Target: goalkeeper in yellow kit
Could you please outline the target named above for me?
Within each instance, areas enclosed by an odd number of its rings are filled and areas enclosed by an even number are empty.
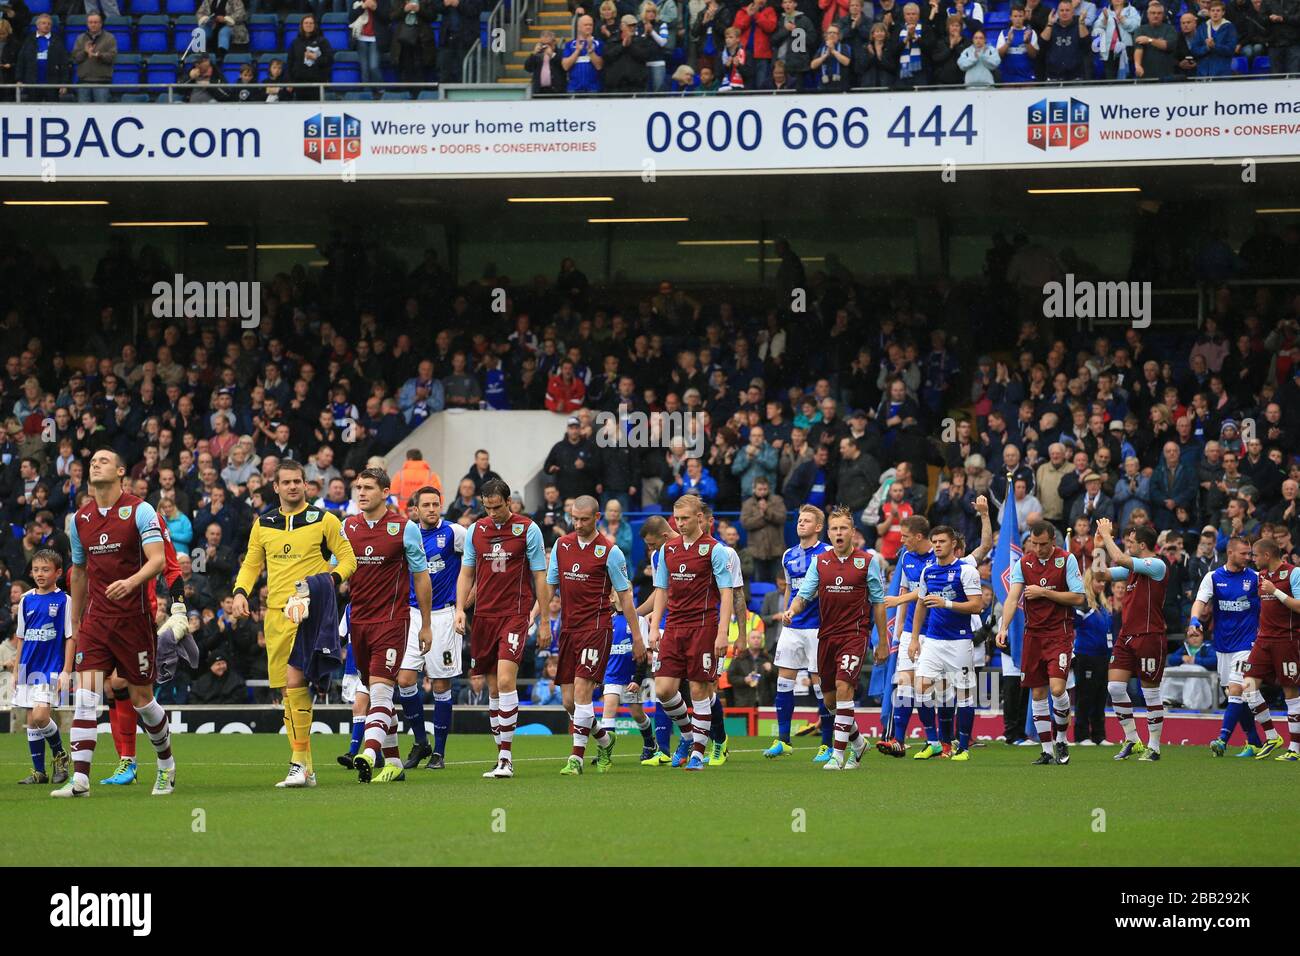
[[[303,468],[297,461],[283,460],[276,471],[275,490],[280,499],[280,507],[260,517],[253,526],[234,589],[233,616],[237,619],[249,616],[248,597],[265,567],[267,575],[267,604],[264,622],[270,687],[284,689],[284,721],[292,750],[290,772],[277,788],[315,787],[309,737],[312,723],[312,700],[305,673],[289,663],[300,622],[311,614],[305,589],[297,585],[314,574],[333,573],[337,585],[351,576],[357,565],[352,547],[342,533],[340,520],[328,511],[307,508]],[[332,569],[328,561],[331,554],[337,563]]]

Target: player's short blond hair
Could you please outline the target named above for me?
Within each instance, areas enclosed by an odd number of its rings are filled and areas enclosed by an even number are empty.
[[[816,519],[818,530],[822,527],[825,521],[825,516],[821,509],[816,506],[809,504],[803,504],[798,510],[798,514],[807,513],[814,515]]]
[[[842,505],[837,505],[830,509],[827,524],[837,519],[842,519],[848,521],[851,526],[855,526],[851,510],[847,507]]]
[[[679,497],[674,503],[673,509],[676,511],[678,507],[684,505],[694,511],[703,513],[705,509],[703,500],[699,496],[692,494],[687,494]]]

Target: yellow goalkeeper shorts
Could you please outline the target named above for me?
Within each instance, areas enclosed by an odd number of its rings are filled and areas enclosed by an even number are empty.
[[[268,680],[271,688],[283,688],[287,686],[287,668],[297,635],[297,626],[286,617],[281,609],[268,609],[264,621],[264,629],[268,662]]]

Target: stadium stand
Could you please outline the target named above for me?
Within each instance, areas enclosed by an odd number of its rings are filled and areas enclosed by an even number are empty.
[[[741,517],[756,477],[765,476],[790,515],[780,537],[789,545],[799,505],[850,505],[864,544],[892,555],[895,518],[917,512],[978,540],[973,498],[988,495],[996,523],[1012,507],[1022,530],[1035,513],[1056,525],[1062,543],[1088,556],[1096,517],[1154,525],[1173,574],[1166,607],[1171,653],[1178,656],[1196,586],[1222,559],[1229,537],[1270,535],[1294,561],[1300,539],[1300,284],[1265,280],[1300,260],[1300,229],[1294,226],[1220,251],[1239,283],[1217,285],[1201,328],[1075,332],[1026,318],[1001,349],[950,351],[944,332],[962,324],[935,306],[935,288],[920,282],[878,287],[845,271],[809,275],[793,249],[782,250],[782,275],[818,290],[809,314],[774,310],[769,293],[746,305],[700,289],[595,287],[569,259],[552,280],[514,289],[512,314],[492,313],[477,282],[458,288],[427,263],[396,277],[390,298],[371,306],[343,287],[294,285],[285,274],[267,284],[269,325],[242,332],[229,322],[126,320],[144,287],[118,277],[172,273],[167,264],[116,248],[72,298],[54,305],[20,279],[32,257],[19,243],[0,250],[0,288],[5,289],[0,498],[7,530],[0,551],[0,580],[12,586],[0,612],[2,632],[37,547],[67,548],[66,524],[85,494],[84,461],[105,444],[125,455],[137,494],[176,503],[166,517],[174,538],[192,555],[189,605],[205,656],[221,651],[248,680],[265,676],[254,621],[233,625],[223,615],[235,558],[254,518],[277,504],[269,480],[280,456],[304,461],[318,507],[348,512],[351,477],[425,421],[451,408],[555,411],[555,447],[543,468],[559,495],[514,506],[561,529],[567,500],[592,491],[619,505],[638,587],[646,587],[646,556],[636,530],[688,488],[711,500],[747,567],[749,609],[759,614],[772,587],[769,552],[758,553]],[[703,413],[707,452],[693,460],[680,448],[633,450],[598,446],[593,413],[619,410]],[[998,314],[1024,315],[1006,276],[1048,253],[1020,241],[991,248],[986,283],[974,297]],[[467,522],[479,514],[473,494],[457,495],[461,462],[440,462],[451,519]],[[579,450],[595,464],[584,471],[572,467]],[[166,692],[183,701],[184,679]],[[77,322],[48,323],[72,309]],[[540,674],[530,654],[524,677]],[[42,269],[65,269],[46,254]]]
[[[790,18],[767,2],[753,18],[738,0],[727,0],[710,13],[704,4],[664,3],[653,21],[632,1],[594,5],[593,44],[622,48],[618,19],[631,14],[638,23],[625,43],[650,65],[606,77],[607,66],[574,61],[567,75],[561,61],[572,52],[577,23],[572,4],[542,0],[538,6],[500,2],[493,8],[464,0],[459,16],[479,18],[478,33],[445,23],[442,16],[413,24],[421,55],[403,71],[388,22],[375,33],[381,72],[372,82],[458,83],[466,56],[478,64],[476,76],[510,84],[533,84],[534,94],[625,94],[643,92],[837,91],[963,84],[968,78],[958,61],[979,30],[1001,58],[994,82],[1016,83],[1124,80],[1176,80],[1300,73],[1300,32],[1293,0],[1264,0],[1258,11],[1251,0],[1227,0],[1222,27],[1212,25],[1210,3],[1173,0],[1152,21],[1147,3],[1123,7],[1114,16],[1094,0],[1069,0],[1070,15],[1055,0],[1040,0],[1025,11],[1027,27],[1018,30],[1011,25],[1012,0],[965,4],[960,14],[948,4],[922,5],[910,40],[906,23],[908,5],[894,0],[848,5],[846,15],[833,19],[817,0],[799,0]],[[271,12],[241,5],[235,24],[247,33],[232,44],[229,53],[287,57],[306,11],[320,16],[319,30],[336,53],[356,52],[350,14],[299,2],[296,8]],[[105,24],[123,53],[185,52],[197,21],[195,0],[138,0]],[[70,52],[86,28],[84,14],[54,16],[54,32]],[[34,16],[53,12],[50,0],[34,0],[15,22],[20,43],[35,30]],[[490,23],[509,24],[519,46],[503,54],[489,33]],[[849,62],[828,56],[823,35],[834,19]],[[358,84],[361,67],[354,63],[333,71],[332,83]],[[1062,44],[1064,15],[1081,25],[1077,43]],[[794,29],[806,30],[807,54],[791,49]],[[555,61],[546,90],[537,82],[545,59]],[[727,50],[726,29],[738,29],[733,53]],[[661,67],[646,45],[660,43]],[[1040,51],[1032,59],[1024,51],[1026,42]],[[1220,40],[1210,47],[1205,41],[1213,29]],[[885,32],[874,41],[871,32],[878,24]],[[401,14],[400,6],[391,7],[389,21]]]

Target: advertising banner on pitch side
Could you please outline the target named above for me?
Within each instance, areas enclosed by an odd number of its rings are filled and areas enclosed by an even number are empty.
[[[732,95],[493,102],[436,101],[255,104],[8,105],[0,115],[0,180],[430,178],[564,176],[575,172],[618,175],[903,170],[921,167],[1019,167],[1105,163],[1273,159],[1300,156],[1300,80],[1254,80],[829,95]]]

